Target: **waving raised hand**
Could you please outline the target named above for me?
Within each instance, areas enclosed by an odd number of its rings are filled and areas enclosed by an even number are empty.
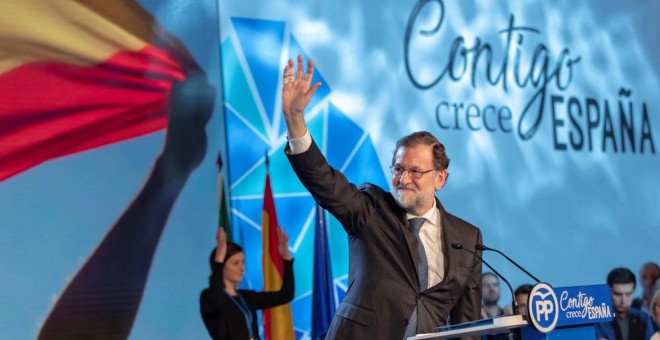
[[[297,60],[298,64],[296,70],[294,70],[294,62],[290,58],[284,69],[283,77],[282,100],[282,109],[286,123],[289,137],[292,138],[298,138],[304,135],[307,130],[303,115],[304,110],[311,100],[317,89],[322,85],[318,82],[311,84],[314,72],[314,63],[312,59],[308,60],[306,73],[304,72],[303,59],[302,55],[298,55]]]

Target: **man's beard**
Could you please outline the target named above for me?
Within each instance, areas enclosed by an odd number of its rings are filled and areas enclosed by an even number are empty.
[[[414,211],[419,207],[423,206],[424,202],[423,197],[419,193],[419,191],[414,188],[407,187],[415,192],[409,192],[414,195],[405,195],[398,188],[395,192],[394,197],[398,205],[402,208],[407,211]]]
[[[494,305],[498,303],[499,301],[499,296],[495,298],[485,297],[487,298],[482,298],[485,305]]]

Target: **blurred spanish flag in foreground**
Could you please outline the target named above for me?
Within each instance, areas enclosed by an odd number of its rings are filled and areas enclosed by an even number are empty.
[[[165,128],[167,123],[167,106],[173,82],[186,80],[186,75],[199,69],[181,43],[156,23],[149,13],[133,0],[30,0],[8,1],[0,0],[3,4],[0,13],[0,182],[48,160],[150,133]]]

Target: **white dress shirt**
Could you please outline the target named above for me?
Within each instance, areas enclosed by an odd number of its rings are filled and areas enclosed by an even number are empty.
[[[442,243],[441,221],[439,211],[434,200],[433,207],[426,213],[422,216],[417,216],[410,214],[406,214],[407,219],[418,217],[422,217],[426,219],[420,230],[420,238],[424,246],[428,265],[428,287],[432,287],[442,281],[444,277],[445,265],[445,257],[443,251]]]

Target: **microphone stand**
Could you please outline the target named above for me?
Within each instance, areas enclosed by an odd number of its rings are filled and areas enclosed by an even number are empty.
[[[512,298],[512,310],[514,315],[519,314],[517,302],[515,298],[514,291],[511,285],[506,278],[505,278],[487,262],[480,256],[476,252],[469,249],[465,248],[459,243],[452,243],[451,245],[453,249],[468,251],[476,257],[484,264],[494,273],[505,282],[510,291]],[[521,337],[520,329],[512,329],[510,335],[513,340],[519,340],[523,337]]]
[[[542,282],[541,281],[525,269],[516,262],[507,256],[507,255],[500,251],[496,249],[488,247],[482,244],[476,244],[474,248],[477,250],[482,251],[493,251],[498,253],[504,257],[511,263],[513,264],[521,270],[538,283]]]
[[[514,291],[511,285],[506,278],[505,278],[496,270],[489,264],[480,256],[476,252],[469,249],[465,248],[460,244],[456,243],[452,243],[451,246],[455,249],[464,250],[471,253],[476,257],[483,263],[493,272],[500,278],[505,282],[509,289],[512,297],[512,308],[514,314],[518,314],[518,308],[517,303],[515,299]]]

